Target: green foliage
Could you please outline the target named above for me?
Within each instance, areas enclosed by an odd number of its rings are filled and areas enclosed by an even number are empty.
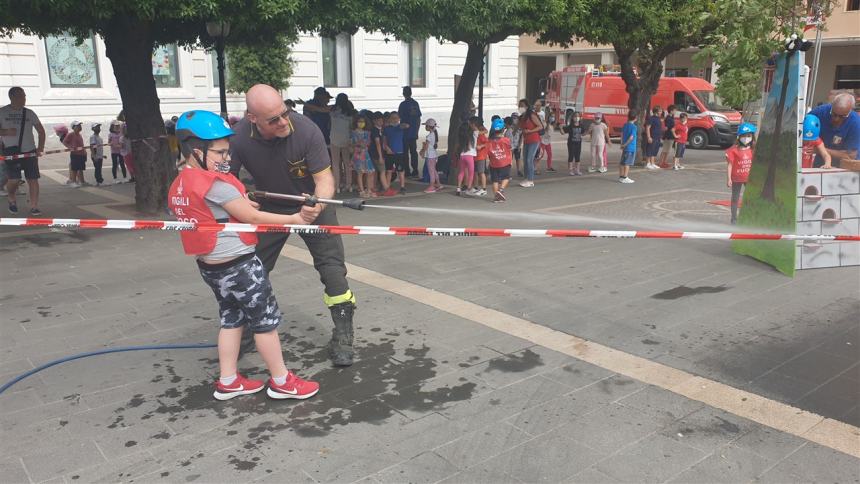
[[[783,51],[783,42],[793,33],[800,33],[805,25],[806,10],[805,3],[794,0],[716,0],[714,11],[704,14],[718,26],[706,36],[702,50],[696,55],[696,59],[711,58],[718,66],[716,72],[718,76],[717,91],[727,104],[737,107],[759,99],[761,95],[762,72],[765,62],[774,53]],[[836,0],[817,0],[813,2],[823,15],[830,13]]]
[[[229,74],[227,78],[227,90],[238,93],[244,93],[252,86],[259,83],[267,84],[279,90],[285,90],[289,85],[289,79],[293,73],[294,65],[290,47],[295,41],[295,37],[281,35],[261,45],[231,45],[226,48],[227,65],[229,66]]]

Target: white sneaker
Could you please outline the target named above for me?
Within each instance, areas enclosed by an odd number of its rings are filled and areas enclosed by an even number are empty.
[[[605,173],[609,170],[605,167],[600,167],[598,170],[599,173]]]
[[[678,169],[679,168],[681,170],[685,169],[685,166],[683,165],[679,165]]]
[[[78,188],[82,187],[82,185],[78,183],[74,182],[73,182],[69,184],[69,187],[74,188]]]
[[[481,188],[481,189],[478,190],[477,195],[480,196],[484,196],[488,193],[486,189]]]
[[[593,167],[589,167],[587,171],[589,172],[587,173],[593,173],[597,172],[597,169]]]
[[[620,178],[619,181],[620,183],[629,184],[635,183],[634,180],[633,180],[628,177],[623,177],[625,178]]]
[[[525,180],[519,184],[520,186],[525,188],[534,187],[534,182],[526,180]]]
[[[680,170],[680,167],[676,165],[673,168],[674,171],[676,171]]]
[[[478,194],[479,190],[475,188],[471,188],[466,191],[466,194],[471,196],[475,196]]]

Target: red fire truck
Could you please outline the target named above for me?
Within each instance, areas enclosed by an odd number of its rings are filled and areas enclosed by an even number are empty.
[[[603,114],[613,136],[620,136],[621,129],[627,120],[629,95],[626,91],[624,82],[618,72],[603,72],[590,65],[574,65],[551,73],[546,80],[545,99],[558,120],[567,120],[575,111],[581,113],[585,123],[589,123],[598,112]],[[689,134],[688,146],[699,149],[711,145],[728,146],[734,141],[737,127],[743,117],[738,111],[722,106],[712,84],[700,78],[688,77],[665,77],[660,79],[658,88],[651,100],[651,107],[660,106],[664,108],[674,104],[677,108],[676,116],[685,111],[688,115]]]

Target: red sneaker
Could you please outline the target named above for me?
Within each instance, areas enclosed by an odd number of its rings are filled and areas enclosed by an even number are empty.
[[[227,386],[220,383],[220,380],[216,381],[216,389],[213,395],[215,399],[223,401],[231,399],[237,396],[256,393],[262,390],[264,386],[264,382],[259,380],[248,379],[237,373],[237,378],[231,385]]]
[[[393,188],[389,188],[389,189],[383,192],[383,196],[388,197],[392,197],[397,195],[398,193],[398,191]]]
[[[293,373],[289,372],[285,384],[280,386],[275,383],[273,379],[269,379],[267,392],[268,396],[274,399],[307,399],[318,393],[319,389],[319,383],[301,379]]]

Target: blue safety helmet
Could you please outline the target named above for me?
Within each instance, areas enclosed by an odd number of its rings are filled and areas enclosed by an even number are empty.
[[[819,138],[821,125],[820,119],[815,115],[811,114],[807,114],[804,119],[803,124],[803,141],[813,141]]]
[[[751,123],[746,122],[739,125],[737,132],[737,136],[739,137],[743,135],[750,134],[750,135],[755,134],[756,130],[756,126]]]
[[[505,128],[505,124],[503,119],[499,118],[495,119],[494,119],[491,125],[491,129],[495,131],[503,131]]]
[[[203,140],[210,141],[228,137],[236,133],[229,126],[228,122],[213,112],[201,110],[186,111],[181,115],[176,123],[176,132],[180,141],[193,137]]]

